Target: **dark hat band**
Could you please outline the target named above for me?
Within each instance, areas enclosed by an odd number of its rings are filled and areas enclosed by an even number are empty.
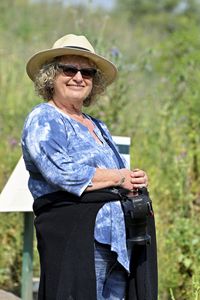
[[[62,48],[71,48],[75,49],[84,50],[90,52],[91,52],[91,51],[85,48],[76,46],[65,46]]]

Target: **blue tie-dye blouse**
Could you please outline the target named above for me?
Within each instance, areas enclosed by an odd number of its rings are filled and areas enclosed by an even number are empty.
[[[92,136],[87,127],[76,121],[60,111],[48,103],[42,103],[34,108],[25,121],[22,137],[22,147],[25,164],[28,171],[37,174],[34,178],[30,175],[29,184],[29,188],[34,199],[46,194],[61,190],[65,190],[80,196],[89,184],[91,185],[96,168],[111,168],[109,169],[119,168],[117,159],[111,149],[103,138],[99,129],[95,126],[95,133],[103,144],[99,144]],[[95,229],[95,239],[101,243],[110,244],[113,251],[117,252],[118,256],[118,261],[129,271],[129,261],[126,244],[125,227],[123,214],[120,202],[107,202],[99,211],[97,215]],[[100,121],[101,125],[110,139],[112,139],[104,123]]]

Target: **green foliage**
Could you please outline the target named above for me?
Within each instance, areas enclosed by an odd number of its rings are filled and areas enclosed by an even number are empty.
[[[150,178],[153,183],[152,194],[160,203],[156,202],[158,214],[157,225],[158,231],[159,251],[160,287],[161,299],[168,299],[169,295],[165,292],[171,289],[172,299],[198,299],[200,279],[194,289],[193,280],[199,275],[199,252],[198,248],[199,238],[199,179],[200,156],[199,149],[199,132],[200,128],[198,100],[199,96],[199,51],[199,25],[186,17],[182,17],[174,21],[173,32],[166,32],[161,42],[154,45],[154,49],[148,58],[152,76],[156,75],[156,86],[157,92],[154,96],[154,112],[148,112],[152,118],[150,124],[145,114],[144,125],[148,130],[144,140],[140,141],[140,150],[136,146],[134,152],[138,160],[141,156],[142,164],[151,171]],[[141,123],[137,133],[138,138],[144,132]],[[152,98],[149,94],[148,101]],[[163,270],[166,276],[162,275]],[[149,105],[153,105],[151,101]]]
[[[119,69],[119,78],[97,102],[95,106],[87,108],[87,112],[105,121],[114,135],[129,135],[132,140],[131,155],[133,167],[139,167],[147,170],[150,178],[150,190],[155,209],[158,235],[159,271],[159,300],[200,300],[200,253],[199,249],[200,237],[199,221],[200,201],[200,156],[199,139],[200,125],[199,86],[200,76],[199,65],[200,59],[199,20],[197,4],[191,2],[193,9],[181,15],[169,14],[179,1],[120,1],[121,5],[114,12],[93,11],[90,6],[86,7],[82,6],[78,7],[63,6],[61,1],[53,1],[51,5],[46,3],[30,3],[26,1],[2,0],[0,4],[0,45],[0,89],[1,93],[0,110],[0,187],[3,187],[21,154],[20,143],[20,136],[25,117],[32,107],[41,101],[35,96],[32,84],[25,74],[25,63],[28,57],[38,50],[49,47],[57,38],[67,33],[85,34],[96,46],[102,55],[107,57],[116,63]],[[17,289],[20,281],[23,226],[22,214],[1,214],[0,223],[0,284],[1,288]],[[34,276],[39,276],[39,265],[35,244]],[[126,20],[128,13],[139,17],[135,23]]]
[[[117,8],[122,11],[127,13],[131,22],[136,20],[142,16],[147,15],[154,14],[152,15],[168,12],[166,13],[171,13],[176,15],[189,14],[196,14],[199,9],[199,5],[198,1],[194,0],[187,1],[173,0],[150,0],[152,1],[146,0],[126,0],[122,1],[118,0],[117,3]]]
[[[0,255],[0,286],[3,288],[9,289],[18,293],[20,288],[19,285],[21,273],[22,243],[21,244],[22,238],[22,225],[23,221],[22,214],[18,213],[5,213],[1,214],[0,223],[0,238],[1,242]]]

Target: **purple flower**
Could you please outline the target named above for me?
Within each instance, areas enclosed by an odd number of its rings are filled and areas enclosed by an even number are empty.
[[[13,150],[18,144],[18,143],[17,139],[13,137],[9,137],[8,139],[8,143]]]
[[[119,49],[115,47],[112,47],[110,51],[111,51],[111,55],[115,57],[119,57],[120,53]]]

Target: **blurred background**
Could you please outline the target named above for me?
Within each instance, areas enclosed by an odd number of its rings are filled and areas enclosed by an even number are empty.
[[[159,265],[159,300],[200,300],[200,159],[200,0],[148,0],[78,1],[0,0],[0,7],[0,192],[4,186],[21,155],[20,137],[25,117],[32,107],[42,101],[35,95],[33,86],[25,71],[25,65],[28,58],[37,51],[51,47],[55,40],[68,33],[83,34],[94,44],[99,53],[116,63],[119,70],[118,80],[114,83],[94,106],[87,108],[87,112],[106,122],[112,134],[131,137],[131,166],[142,168],[149,174],[150,182],[149,188],[153,202],[156,217]],[[23,230],[23,213],[0,213],[0,289],[9,290],[20,296]],[[36,246],[34,244],[34,276],[39,277],[39,265]]]

